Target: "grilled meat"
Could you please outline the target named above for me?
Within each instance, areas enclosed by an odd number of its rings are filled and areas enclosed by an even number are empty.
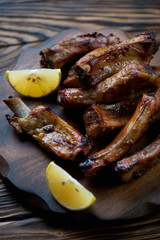
[[[129,98],[132,99],[141,95],[143,91],[150,90],[155,90],[160,83],[160,79],[153,72],[149,67],[145,67],[138,64],[131,63],[114,75],[101,82],[94,87],[87,90],[74,88],[70,88],[59,91],[58,96],[58,101],[62,106],[67,107],[87,107],[95,103],[102,104],[108,104],[117,102],[125,100]]]
[[[147,65],[150,61],[156,52],[158,48],[156,42],[156,36],[151,32],[149,33],[144,33],[136,37],[111,46],[99,48],[94,50],[90,52],[80,59],[76,63],[69,72],[69,73],[64,83],[65,86],[74,87],[91,87],[96,85],[96,84],[119,71],[131,62],[143,64]]]
[[[151,121],[156,120],[155,116],[156,114],[158,119],[160,116],[160,97],[159,93],[147,95],[145,93],[142,98],[137,107],[135,112],[130,120],[120,132],[114,140],[105,148],[98,152],[94,153],[94,154],[89,156],[87,160],[79,165],[84,168],[86,175],[90,175],[93,176],[102,169],[106,166],[113,162],[114,162],[122,157],[138,140],[145,133],[149,126]]]
[[[19,132],[24,132],[32,136],[35,140],[39,142],[42,147],[58,156],[63,159],[75,160],[78,154],[82,153],[87,156],[92,149],[92,145],[91,141],[87,138],[82,136],[80,133],[59,117],[53,112],[49,109],[43,106],[38,106],[31,111],[30,112],[26,111],[27,107],[23,107],[26,105],[18,98],[12,98],[4,101],[12,110],[16,109],[16,106],[20,109],[16,112],[19,112],[21,108],[23,112],[20,117],[16,116],[10,117],[8,116],[7,118],[11,126],[12,126]],[[24,114],[25,117],[22,116]]]
[[[123,182],[128,182],[143,175],[146,172],[154,166],[159,162],[160,162],[160,134],[157,139],[148,146],[142,150],[129,157],[125,158],[121,160],[116,163],[115,170],[120,177]]]
[[[65,66],[71,64],[69,63],[74,62],[87,53],[97,48],[103,47],[114,44],[119,42],[119,40],[115,35],[111,34],[107,36],[102,35],[104,34],[93,32],[95,33],[81,35],[71,39],[67,40],[65,40],[56,44],[51,48],[47,48],[39,54],[41,54],[41,62],[40,60],[41,67],[46,68],[61,68]]]
[[[95,138],[103,136],[121,129],[121,128],[125,126],[130,119],[132,115],[135,110],[140,99],[136,98],[137,99],[122,101],[122,102],[110,105],[104,105],[94,104],[86,110],[83,116],[86,132],[88,137],[92,138],[96,139]]]

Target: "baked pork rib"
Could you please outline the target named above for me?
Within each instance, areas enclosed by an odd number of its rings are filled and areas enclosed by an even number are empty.
[[[156,120],[155,116],[160,117],[160,96],[158,91],[158,94],[152,94],[148,95],[144,94],[142,98],[137,107],[135,112],[130,120],[111,143],[105,148],[100,151],[95,153],[92,155],[90,155],[86,161],[80,164],[80,165],[84,170],[86,174],[86,175],[90,175],[93,176],[102,169],[111,163],[116,161],[120,159],[124,154],[128,152],[128,151],[141,137],[147,130],[150,124],[151,120]]]
[[[129,157],[125,158],[121,160],[116,163],[115,170],[120,177],[123,182],[128,182],[143,175],[146,172],[154,166],[159,162],[160,162],[160,134],[157,139],[148,146],[142,150]]]
[[[95,33],[81,35],[71,39],[67,40],[65,40],[56,44],[51,48],[47,48],[43,51],[40,53],[41,57],[41,62],[40,60],[41,67],[46,68],[61,68],[70,63],[74,61],[74,62],[84,55],[93,50],[97,48],[104,47],[108,46],[109,45],[115,44],[119,42],[119,38],[112,34],[107,35],[109,36],[104,36],[104,35],[100,33],[94,32]]]
[[[58,96],[58,102],[64,107],[87,107],[95,103],[100,104],[108,104],[117,102],[122,101],[128,99],[132,99],[141,95],[146,90],[155,90],[160,83],[160,80],[154,72],[148,66],[146,67],[139,64],[131,63],[125,67],[117,73],[96,85],[96,86],[87,90],[82,89],[78,88],[67,88],[59,91]]]
[[[137,106],[140,99],[141,98],[135,98],[137,99],[123,101],[115,104],[107,105],[101,104],[103,105],[95,104],[94,104],[86,110],[83,116],[84,121],[85,125],[85,129],[88,137],[89,137],[94,139],[111,133],[121,129],[123,127],[127,124],[135,110]]]
[[[24,132],[32,136],[35,140],[39,142],[42,147],[58,156],[63,159],[76,160],[77,154],[81,153],[85,155],[88,155],[92,149],[92,145],[91,141],[87,138],[82,136],[80,133],[49,109],[43,106],[38,106],[31,111],[22,101],[20,98],[11,98],[4,101],[10,109],[14,111],[14,113],[18,113],[20,117],[16,116],[11,117],[7,116],[7,118],[11,126],[13,126],[19,133]]]
[[[143,64],[148,65],[153,56],[156,52],[158,47],[157,47],[155,34],[149,31],[148,33],[144,33],[136,37],[111,46],[99,48],[94,50],[90,52],[80,59],[76,63],[69,72],[67,77],[64,82],[64,85],[71,87],[90,87],[95,86],[99,82],[116,73],[119,71],[131,62]]]

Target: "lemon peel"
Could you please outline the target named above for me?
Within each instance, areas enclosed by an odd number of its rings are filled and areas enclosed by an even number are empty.
[[[57,201],[64,207],[70,210],[74,210],[74,211],[78,210],[82,210],[87,208],[91,206],[96,200],[95,196],[68,173],[63,169],[52,161],[52,163],[51,161],[47,167],[46,172],[46,174],[47,184],[52,194]]]
[[[6,77],[9,83],[14,90],[20,94],[27,97],[38,98],[46,96],[56,90],[60,83],[62,76],[61,69],[30,69],[32,70],[27,69],[25,70],[13,70],[11,71],[7,70],[6,73]]]

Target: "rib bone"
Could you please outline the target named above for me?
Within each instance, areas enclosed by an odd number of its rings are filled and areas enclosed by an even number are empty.
[[[19,132],[24,132],[28,134],[34,138],[42,147],[58,156],[63,159],[75,160],[80,152],[84,154],[84,155],[88,155],[91,150],[93,146],[91,142],[88,138],[82,136],[80,133],[67,123],[56,115],[56,114],[49,109],[43,106],[38,106],[31,111],[27,109],[21,100],[16,98],[12,98],[4,101],[10,107],[11,105],[11,110],[15,110],[13,111],[20,116],[7,117],[10,124],[12,126]],[[22,106],[23,108],[18,108]],[[25,108],[27,111],[25,112]],[[28,110],[28,114],[27,113]]]
[[[15,115],[21,118],[26,117],[30,114],[31,111],[27,106],[21,99],[17,97],[18,98],[9,98],[6,100],[4,100],[5,103],[11,110]]]

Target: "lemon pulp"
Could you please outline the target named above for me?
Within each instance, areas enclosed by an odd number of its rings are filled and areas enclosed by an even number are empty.
[[[61,73],[61,69],[33,69],[31,70],[28,69],[24,70],[18,70],[6,71],[6,76],[9,83],[14,90],[20,94],[24,96],[36,98],[43,97],[47,95],[56,90],[60,83],[62,75]]]
[[[64,207],[70,210],[80,210],[85,209],[89,207],[94,203],[96,199],[94,195],[83,186],[75,179],[68,173],[56,164],[54,162],[50,162],[46,170],[46,177],[48,186],[52,194],[57,201]]]

